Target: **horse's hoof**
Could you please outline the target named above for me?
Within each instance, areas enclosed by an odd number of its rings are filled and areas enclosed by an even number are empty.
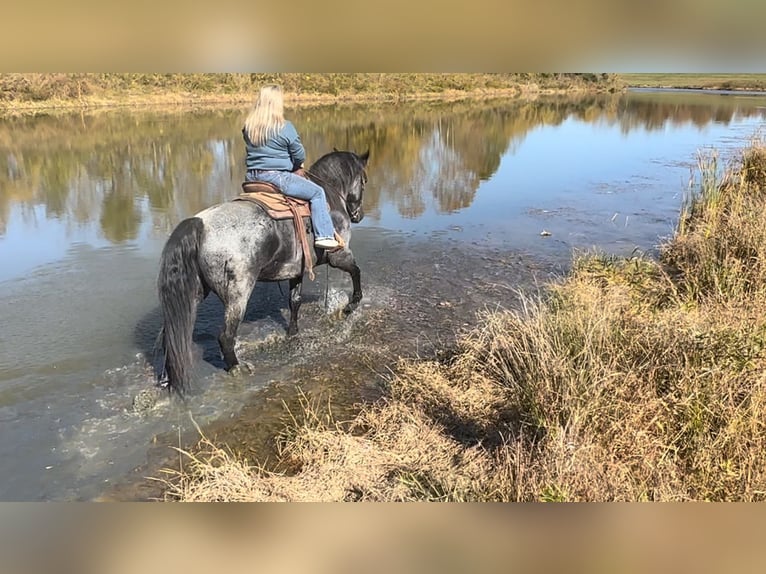
[[[255,371],[255,366],[248,362],[240,362],[229,370],[229,374],[235,377],[239,377],[245,375],[252,375]]]
[[[297,325],[296,327],[292,327],[288,328],[287,333],[287,337],[289,338],[293,338],[298,335],[298,330]]]
[[[349,302],[343,309],[343,315],[346,316],[350,315],[350,314],[358,308],[359,302]]]
[[[153,387],[148,389],[143,389],[137,393],[133,400],[133,408],[134,412],[144,412],[153,408],[164,393],[163,389],[157,387]]]

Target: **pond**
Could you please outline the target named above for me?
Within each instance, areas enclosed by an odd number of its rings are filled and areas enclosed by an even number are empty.
[[[342,401],[365,395],[358,387],[344,396],[344,384],[361,384],[342,368],[358,362],[381,372],[398,356],[427,356],[445,346],[484,309],[513,305],[517,289],[532,290],[565,273],[575,251],[597,248],[614,254],[654,253],[659,242],[671,235],[699,153],[718,152],[725,162],[758,135],[766,117],[766,96],[753,94],[633,91],[618,95],[540,98],[533,101],[505,100],[323,106],[298,109],[289,114],[302,135],[310,161],[335,148],[370,152],[364,221],[354,227],[351,244],[360,265],[365,296],[361,309],[344,322],[334,312],[350,293],[350,281],[341,271],[318,269],[317,279],[305,286],[300,335],[295,342],[285,342],[286,286],[278,284],[258,285],[240,333],[241,343],[258,365],[255,374],[239,381],[225,375],[215,342],[222,319],[220,303],[211,297],[200,309],[196,330],[196,390],[186,409],[166,401],[148,413],[133,412],[133,396],[151,386],[151,353],[160,323],[155,287],[160,252],[170,231],[182,219],[237,194],[242,177],[244,148],[239,130],[247,110],[115,111],[0,119],[0,433],[0,500],[92,500],[146,463],[150,449],[185,440],[192,428],[235,419],[243,406],[265,401],[272,388],[321,381]],[[280,404],[258,413],[278,425]]]

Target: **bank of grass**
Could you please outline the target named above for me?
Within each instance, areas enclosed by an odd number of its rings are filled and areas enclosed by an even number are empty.
[[[522,296],[519,309],[486,313],[474,328],[463,335],[451,357],[442,361],[401,361],[388,383],[384,399],[365,406],[351,422],[333,421],[308,400],[279,439],[281,458],[294,472],[278,475],[253,466],[246,459],[206,440],[184,458],[183,471],[169,470],[165,478],[167,500],[580,501],[663,501],[678,500],[753,501],[766,499],[766,224],[766,148],[756,141],[733,165],[721,166],[717,156],[701,157],[698,181],[684,207],[675,236],[662,246],[659,260],[641,257],[619,258],[594,253],[576,258],[570,276],[536,296]]]
[[[685,74],[681,73],[669,74],[665,73],[647,74],[635,74],[618,74],[619,80],[629,87],[674,88],[707,89],[738,90],[751,90],[762,91],[766,90],[766,74]]]
[[[149,105],[235,105],[252,103],[258,88],[265,83],[277,82],[282,85],[291,104],[342,101],[408,100],[412,99],[508,96],[535,93],[583,91],[616,91],[623,87],[614,74],[559,74],[525,73],[503,74],[453,73],[439,74],[343,73],[163,74],[114,73],[40,74],[0,73],[0,113],[32,113],[40,110]]]

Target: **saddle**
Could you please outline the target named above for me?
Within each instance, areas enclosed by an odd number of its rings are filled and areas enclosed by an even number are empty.
[[[261,205],[272,219],[285,219],[297,217],[310,217],[310,206],[308,201],[287,196],[283,194],[275,185],[265,182],[243,182],[242,187],[243,192],[234,200],[247,200]]]
[[[259,181],[257,182],[243,182],[242,187],[242,192],[233,200],[250,201],[262,207],[272,219],[279,220],[292,218],[297,236],[302,247],[304,259],[304,266],[312,281],[315,277],[313,270],[313,254],[308,242],[305,218],[311,218],[310,205],[308,201],[287,196],[282,193],[279,188],[269,183]],[[340,248],[344,247],[344,242],[336,231],[334,236],[340,244]]]

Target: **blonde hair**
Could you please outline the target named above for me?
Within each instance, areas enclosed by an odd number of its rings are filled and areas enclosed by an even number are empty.
[[[263,144],[271,137],[279,132],[285,124],[283,91],[280,85],[275,84],[263,85],[258,98],[246,119],[244,125],[245,132],[252,143],[257,146]]]

